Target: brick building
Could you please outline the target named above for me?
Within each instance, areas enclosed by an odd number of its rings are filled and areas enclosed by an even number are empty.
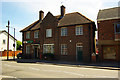
[[[116,8],[112,8],[101,10],[99,11],[97,19],[98,31],[98,41],[99,53],[99,57],[100,61],[120,61],[120,14],[119,16],[120,11],[120,7],[114,7]]]
[[[52,53],[55,55],[55,59],[59,60],[68,61],[83,61],[90,62],[91,60],[91,55],[94,51],[95,53],[95,33],[96,27],[94,22],[83,15],[81,13],[77,12],[65,14],[65,7],[63,6],[62,5],[60,10],[62,14],[55,16],[51,13],[49,11],[45,17],[44,16],[44,12],[42,11],[39,12],[39,20],[38,20],[31,24],[27,27],[22,30],[21,30],[23,38],[23,53],[25,57],[30,58],[40,58],[40,54],[48,53]]]

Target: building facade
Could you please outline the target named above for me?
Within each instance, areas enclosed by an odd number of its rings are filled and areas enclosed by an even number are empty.
[[[120,11],[120,7],[116,7],[114,8],[107,9],[101,10],[99,11],[97,19],[98,31],[98,41],[99,53],[99,57],[100,61],[120,61],[120,14],[119,16]]]
[[[0,51],[8,50],[7,49],[7,44],[8,32],[7,33],[4,29],[3,31],[0,31]],[[11,35],[9,35],[9,43],[10,41],[9,46],[9,50],[14,51],[14,46],[13,48],[14,41],[14,37]],[[15,45],[16,45],[16,41],[17,41],[15,38]],[[15,47],[15,52],[16,50],[16,46]]]
[[[38,20],[22,30],[21,30],[23,37],[23,53],[26,58],[40,58],[40,55],[46,53],[50,53],[54,54],[55,58],[55,59],[59,60],[68,61],[81,61],[90,62],[91,60],[91,54],[94,53],[95,53],[95,33],[96,27],[94,22],[83,15],[77,12],[65,14],[65,7],[63,6],[61,6],[61,14],[57,16],[55,16],[51,13],[49,11],[45,17],[44,16],[44,12],[42,11],[39,12],[39,20]]]

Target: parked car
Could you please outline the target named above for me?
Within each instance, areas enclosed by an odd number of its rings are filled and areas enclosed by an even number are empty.
[[[21,52],[17,54],[17,59],[21,59],[22,57],[22,53]]]

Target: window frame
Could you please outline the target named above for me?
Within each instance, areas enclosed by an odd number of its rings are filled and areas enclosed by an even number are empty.
[[[75,31],[76,33],[74,34],[79,35],[83,35],[83,25],[80,25],[75,27]]]
[[[26,45],[26,54],[30,54],[30,45]]]
[[[120,34],[120,32],[116,32],[117,25],[119,24],[120,25],[120,23],[115,23],[114,26],[115,31],[114,29],[115,33],[116,34]],[[120,31],[120,30],[119,29],[119,31]],[[120,26],[119,26],[119,27],[120,27]]]
[[[39,38],[39,31],[34,31],[34,38]]]
[[[68,35],[68,31],[67,27],[62,27],[61,30],[61,36],[67,36]]]
[[[68,55],[68,53],[67,44],[61,44],[61,55]]]
[[[30,39],[30,31],[28,32],[26,32],[26,39]]]
[[[46,38],[48,38],[52,37],[52,29],[46,29]],[[50,30],[50,34],[49,32]]]
[[[49,53],[54,54],[54,44],[44,44],[43,47],[43,53]],[[47,50],[48,48],[49,45],[51,50],[50,52]],[[47,46],[47,47],[46,48],[46,46]]]

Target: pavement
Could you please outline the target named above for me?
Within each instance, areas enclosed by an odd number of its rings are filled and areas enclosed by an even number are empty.
[[[66,66],[79,67],[92,68],[103,69],[116,70],[120,70],[120,66],[119,63],[115,62],[109,62],[95,63],[88,63],[78,62],[74,62],[60,61],[49,61],[37,59],[17,59],[17,58],[14,60],[18,62],[16,63],[30,63],[43,64],[49,64],[62,66]],[[10,57],[9,60],[7,60],[7,58],[6,57],[2,57],[3,62],[4,61],[14,61],[13,58],[14,57]]]

